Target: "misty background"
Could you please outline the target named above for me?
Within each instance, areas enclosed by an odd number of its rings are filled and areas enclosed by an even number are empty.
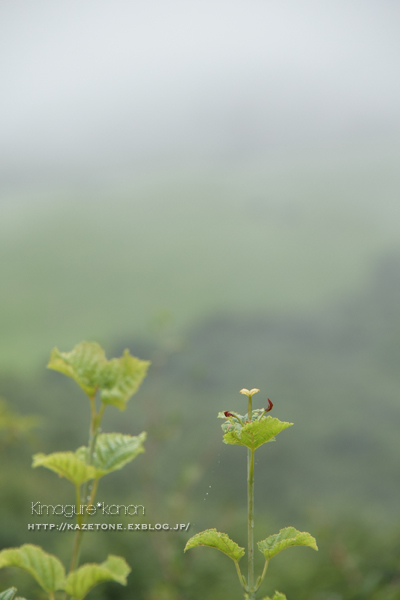
[[[130,500],[135,480],[135,499],[148,507],[148,520],[184,519],[192,523],[190,534],[214,526],[245,543],[245,454],[223,445],[217,414],[220,410],[246,411],[238,389],[260,387],[259,407],[272,398],[275,417],[296,423],[261,454],[256,467],[256,516],[262,536],[291,524],[318,537],[319,557],[298,550],[298,562],[279,558],[264,594],[277,588],[299,600],[396,600],[400,595],[398,500],[399,496],[400,222],[400,159],[399,6],[391,1],[216,1],[22,1],[0,4],[0,248],[1,254],[0,391],[13,411],[42,418],[37,434],[4,447],[0,470],[2,519],[8,523],[0,537],[1,548],[34,542],[68,559],[68,544],[40,532],[26,533],[31,498],[39,494],[43,503],[66,496],[68,484],[30,467],[31,453],[72,449],[86,442],[86,406],[73,385],[45,369],[52,347],[67,351],[83,339],[100,341],[110,358],[128,347],[135,355],[154,362],[142,387],[124,414],[109,414],[105,429],[134,434],[148,430],[147,452],[101,492],[112,501]],[[97,599],[138,597],[147,600],[220,598],[241,593],[225,569],[224,556],[181,555],[189,533],[163,539],[165,552],[145,536],[128,539],[99,532],[86,540],[85,560],[103,560],[108,552],[125,555],[133,570],[127,590],[104,585],[91,593]],[[15,572],[0,571],[0,589],[15,583]],[[34,595],[29,582],[22,582],[18,592]]]

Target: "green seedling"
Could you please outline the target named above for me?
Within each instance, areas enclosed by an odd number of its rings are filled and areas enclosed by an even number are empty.
[[[70,481],[74,485],[76,502],[76,517],[75,534],[70,565],[68,573],[59,558],[44,551],[40,546],[25,544],[20,547],[4,549],[0,553],[0,567],[18,567],[28,572],[42,589],[49,600],[55,600],[55,593],[61,592],[64,599],[82,600],[93,587],[102,581],[115,581],[125,586],[131,569],[123,558],[110,554],[102,564],[85,564],[78,567],[82,538],[86,523],[93,510],[99,480],[110,473],[120,469],[144,451],[143,444],[146,437],[145,431],[136,437],[119,433],[101,433],[100,427],[105,410],[109,405],[124,411],[130,397],[135,394],[146,375],[149,363],[134,357],[126,350],[122,357],[107,360],[103,349],[95,342],[81,342],[70,352],[61,352],[56,348],[52,351],[48,367],[74,379],[88,397],[90,408],[89,444],[74,451],[57,452],[46,455],[41,453],[33,456],[33,467],[45,467]],[[0,600],[23,600],[15,598],[16,588],[10,588],[0,594]]]
[[[268,409],[252,409],[252,398],[254,394],[259,393],[259,389],[243,389],[239,392],[248,397],[248,410],[245,416],[230,411],[220,412],[217,417],[226,420],[222,425],[224,444],[246,446],[248,455],[247,468],[248,529],[248,542],[247,555],[248,561],[247,578],[242,574],[239,564],[240,559],[245,555],[245,549],[229,538],[227,534],[219,532],[215,529],[208,529],[195,535],[188,540],[184,551],[197,546],[207,546],[215,548],[223,552],[234,562],[239,581],[245,592],[245,600],[255,600],[255,596],[265,577],[270,560],[284,549],[298,545],[308,546],[317,550],[316,540],[308,533],[299,531],[292,527],[287,527],[257,543],[258,548],[265,558],[264,567],[259,577],[255,578],[254,563],[254,456],[256,449],[266,443],[274,441],[276,435],[292,425],[288,422],[283,422],[266,414],[273,408],[272,402],[268,399]],[[276,591],[272,599],[266,596],[263,600],[286,600],[286,595]]]

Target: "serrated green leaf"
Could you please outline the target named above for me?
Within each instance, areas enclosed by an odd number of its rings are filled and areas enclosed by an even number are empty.
[[[5,549],[0,552],[0,568],[7,567],[19,567],[31,574],[40,586],[48,593],[54,592],[58,590],[63,590],[65,585],[65,571],[64,567],[58,558],[45,552],[41,547],[30,544],[26,544],[18,548],[13,548]]]
[[[292,527],[288,527],[279,531],[279,533],[270,536],[264,540],[257,543],[260,552],[265,556],[266,560],[269,560],[281,551],[289,547],[299,545],[308,546],[318,551],[315,538],[306,532],[301,532]]]
[[[231,540],[227,534],[218,532],[215,528],[211,529],[208,529],[195,535],[189,539],[185,547],[184,552],[191,548],[198,546],[207,546],[215,548],[221,551],[235,561],[239,561],[245,553],[245,550],[232,540]]]
[[[74,347],[71,352],[61,352],[55,347],[51,353],[50,360],[47,367],[60,372],[74,379],[87,395],[91,397],[95,394],[97,389],[101,370],[107,362],[104,351],[98,343],[83,341]]]
[[[104,581],[115,581],[125,586],[127,582],[126,579],[131,570],[129,566],[123,558],[117,556],[109,555],[106,561],[100,564],[86,564],[82,566],[68,575],[65,589],[67,593],[77,600],[82,600],[91,589],[98,584]]]
[[[276,435],[285,429],[293,425],[293,423],[283,422],[278,419],[268,416],[258,421],[254,421],[246,424],[242,427],[236,428],[231,431],[229,431],[224,435],[223,439],[226,444],[240,445],[245,446],[250,449],[254,450],[265,443],[272,441]]]
[[[16,588],[12,587],[0,593],[0,600],[13,600],[14,597],[17,590]]]
[[[57,473],[60,477],[64,477],[70,480],[75,485],[80,485],[84,482],[95,477],[95,468],[92,466],[87,464],[74,452],[66,451],[68,452],[58,452],[47,455],[41,453],[33,455],[33,462],[32,467],[35,468],[39,466],[45,467]]]
[[[100,393],[101,399],[105,404],[111,404],[122,410],[126,409],[126,404],[130,397],[137,391],[147,372],[149,361],[144,361],[130,355],[126,349],[122,357],[107,360],[104,352],[100,345],[95,342],[84,342],[79,343],[71,352],[60,352],[56,347],[52,352],[47,367],[56,370],[74,379],[90,398],[95,396],[97,389]]]
[[[137,436],[124,435],[120,433],[104,433],[97,436],[93,458],[93,465],[96,471],[95,478],[99,478],[113,471],[119,470],[126,464],[131,461],[139,454],[144,452],[143,443],[146,438],[146,433],[144,432]],[[86,463],[88,459],[88,447],[81,447],[76,451],[76,455]]]
[[[141,360],[130,355],[129,351],[126,349],[122,357],[113,359],[107,362],[102,369],[100,375],[99,384],[101,400],[106,404],[112,404],[121,410],[125,410],[127,401],[138,389],[143,380],[146,375],[150,362]]]

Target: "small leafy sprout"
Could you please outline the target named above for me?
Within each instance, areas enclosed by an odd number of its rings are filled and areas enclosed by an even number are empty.
[[[145,432],[135,436],[118,433],[101,433],[100,425],[105,410],[110,405],[124,411],[131,397],[138,391],[150,363],[131,356],[127,349],[120,358],[107,359],[101,346],[94,342],[81,342],[70,352],[61,352],[56,348],[52,351],[48,367],[74,379],[88,397],[91,414],[88,445],[73,451],[57,452],[47,455],[40,453],[33,456],[33,467],[45,467],[70,481],[75,488],[76,506],[83,505],[94,508],[98,481],[109,473],[119,470],[144,451]],[[0,553],[0,567],[18,567],[28,572],[43,589],[48,600],[55,600],[56,592],[62,592],[74,600],[82,600],[93,587],[104,581],[113,581],[125,586],[131,569],[123,558],[111,554],[102,564],[84,564],[78,568],[82,533],[86,527],[86,519],[91,512],[85,514],[79,510],[76,517],[75,538],[69,572],[65,571],[64,566],[57,557],[47,553],[39,546],[25,544],[18,548],[3,549]],[[0,594],[0,600],[12,600],[15,593],[15,587]],[[97,502],[97,507],[101,507],[103,503]]]
[[[316,540],[308,533],[299,531],[292,527],[281,529],[278,534],[271,535],[257,544],[259,550],[265,558],[264,568],[260,576],[256,580],[254,573],[254,451],[264,444],[275,440],[275,436],[293,424],[266,415],[273,407],[273,403],[268,399],[268,408],[252,409],[252,396],[261,390],[254,388],[250,390],[243,389],[239,392],[248,397],[248,411],[246,415],[242,415],[229,411],[220,412],[217,417],[226,420],[221,426],[224,434],[223,439],[225,444],[245,446],[248,450],[248,475],[247,480],[248,502],[248,573],[247,580],[241,572],[239,562],[246,550],[240,547],[224,533],[219,532],[215,529],[209,529],[199,533],[189,539],[185,547],[185,551],[196,546],[208,546],[220,550],[233,560],[240,583],[245,592],[245,600],[255,600],[255,596],[264,579],[270,559],[283,550],[292,546],[299,545],[308,546],[317,550]],[[267,597],[263,600],[286,600],[286,596],[276,591],[273,598]]]

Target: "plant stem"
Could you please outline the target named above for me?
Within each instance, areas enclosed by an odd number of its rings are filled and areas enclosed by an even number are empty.
[[[261,576],[257,579],[255,586],[255,591],[257,592],[263,581],[264,580],[267,569],[269,562],[270,561],[266,560],[264,566]]]
[[[242,575],[238,561],[235,560],[234,562],[238,577],[241,585],[246,592],[248,592],[248,589],[246,581],[244,576]]]
[[[80,486],[78,485],[76,485],[76,506],[79,512],[78,511],[77,518],[77,523],[80,527],[82,523],[82,519],[83,515],[82,515],[80,510],[81,508],[81,495]]]
[[[95,398],[94,396],[90,398],[91,408],[91,419],[89,437],[89,445],[88,460],[88,464],[91,465],[93,461],[93,455],[95,444],[96,439],[98,434],[98,429],[104,409],[104,403],[102,406],[98,414],[96,413]]]
[[[70,571],[74,570],[78,564],[80,552],[80,547],[82,539],[83,531],[82,529],[77,530],[75,535],[73,551],[70,567]],[[99,479],[95,479],[93,482],[92,492],[87,507],[92,506],[94,502],[96,492]],[[77,515],[77,521],[81,528],[83,521],[83,515]],[[77,485],[77,498],[79,498],[79,488]]]
[[[92,490],[88,504],[88,507],[92,506],[94,504],[95,496],[96,493],[99,480],[100,479],[94,479],[92,482]]]
[[[77,566],[79,560],[80,548],[81,541],[82,537],[82,529],[78,529],[75,534],[73,550],[69,572],[74,571]]]
[[[248,398],[248,410],[247,417],[248,421],[251,421],[252,411],[252,396],[249,395]]]
[[[75,533],[74,543],[73,547],[73,551],[70,566],[70,571],[74,570],[77,566],[79,559],[81,539],[82,537],[82,530],[81,528],[83,520],[83,515],[80,514],[80,510],[82,501],[81,494],[81,490],[79,485],[76,485],[76,498],[77,508],[79,513],[76,517],[76,521],[79,526],[79,529]]]
[[[254,449],[248,449],[248,460],[247,469],[248,481],[247,479],[248,487],[247,489],[248,493],[248,576],[247,580],[249,591],[249,596],[250,600],[254,600],[255,596],[254,581]],[[249,395],[248,406],[248,420],[251,421],[252,411],[252,396]]]
[[[254,596],[254,450],[249,449],[248,452],[248,585],[251,600]]]
[[[105,408],[105,404],[103,402],[97,414],[96,409],[95,394],[91,397],[89,397],[91,410],[91,418],[89,434],[88,455],[87,464],[92,465],[93,463],[93,457],[98,431]],[[76,569],[79,561],[80,549],[82,538],[82,531],[81,526],[84,520],[82,515],[77,515],[77,523],[80,527],[76,532],[74,542],[73,550],[70,567],[70,571]],[[98,479],[94,479],[92,486],[92,491],[89,499],[88,497],[89,485],[89,480],[84,484],[82,497],[80,499],[80,491],[78,486],[77,488],[77,504],[86,504],[87,498],[89,501],[88,506],[93,505],[98,483]]]

